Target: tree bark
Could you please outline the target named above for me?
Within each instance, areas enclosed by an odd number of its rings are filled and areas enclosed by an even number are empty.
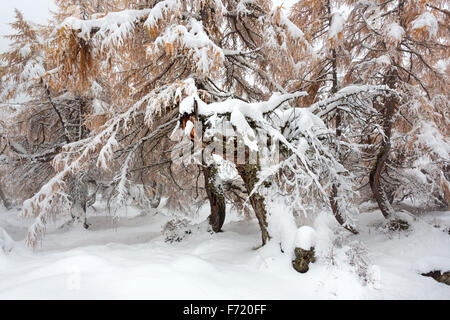
[[[258,192],[254,192],[250,197],[250,202],[257,218],[259,223],[260,228],[262,233],[262,246],[264,246],[270,238],[270,235],[267,228],[268,227],[267,220],[267,213],[265,204],[264,199]],[[258,181],[257,175],[259,170],[259,166],[255,164],[236,164],[237,171],[243,180],[248,194],[251,194]]]
[[[369,181],[373,194],[382,213],[385,218],[391,218],[393,210],[391,206],[387,195],[381,183],[381,174],[389,155],[391,148],[392,122],[395,110],[395,103],[396,105],[395,97],[388,97],[385,105],[383,125],[384,135],[380,152],[378,153],[376,162],[369,176]],[[394,88],[395,82],[397,78],[397,73],[394,71],[387,76],[387,83],[390,88]]]
[[[387,219],[391,217],[392,213],[392,208],[386,193],[381,183],[381,173],[389,154],[390,150],[390,142],[384,141],[381,149],[377,157],[375,165],[370,174],[369,179],[370,184],[372,192],[383,215]]]
[[[217,173],[217,167],[213,164],[208,166],[204,164],[203,167],[203,171],[205,182],[205,186],[207,194],[208,199],[210,204],[211,212],[209,218],[209,224],[211,225],[214,232],[220,232],[225,220],[226,210],[225,200],[222,189],[216,186],[215,181]]]
[[[330,197],[330,202],[333,214],[340,225],[341,225],[346,229],[354,234],[358,234],[358,231],[351,226],[345,224],[346,222],[342,215],[341,214],[338,207],[337,196],[337,188],[335,184],[333,184],[332,187]]]

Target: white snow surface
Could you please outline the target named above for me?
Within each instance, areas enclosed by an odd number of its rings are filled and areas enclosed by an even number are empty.
[[[315,248],[317,260],[306,274],[297,273],[291,266],[291,255],[281,252],[279,242],[272,241],[262,248],[256,249],[260,244],[260,233],[256,220],[244,220],[235,211],[229,212],[222,233],[215,234],[199,231],[179,243],[165,243],[160,228],[175,215],[164,208],[144,215],[134,208],[123,209],[120,220],[114,224],[101,205],[95,204],[97,211],[89,208],[88,219],[92,226],[87,230],[77,226],[66,230],[50,228],[40,247],[33,251],[24,244],[27,228],[34,220],[18,218],[16,210],[7,211],[2,207],[0,211],[0,226],[11,236],[14,247],[11,252],[0,251],[0,299],[205,299],[450,299],[450,287],[419,274],[433,270],[450,270],[450,237],[444,229],[450,227],[450,212],[436,212],[413,216],[405,211],[398,214],[411,223],[411,230],[406,232],[388,232],[383,226],[385,222],[379,211],[365,212],[360,217],[359,226],[360,234],[355,236],[342,229],[329,213],[320,213],[306,221],[296,221],[305,226],[300,233],[313,227],[316,239]],[[204,207],[192,221],[197,223],[206,220],[209,208]]]

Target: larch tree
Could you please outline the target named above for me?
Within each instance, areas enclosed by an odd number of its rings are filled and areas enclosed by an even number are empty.
[[[0,69],[2,102],[18,99],[19,102],[14,104],[14,112],[6,119],[4,134],[6,151],[11,155],[9,163],[12,168],[10,179],[16,174],[22,179],[11,179],[17,183],[18,193],[26,197],[35,193],[53,171],[49,162],[53,156],[57,154],[61,144],[68,141],[64,138],[66,134],[65,128],[61,125],[60,118],[61,114],[59,110],[55,108],[54,96],[48,90],[41,78],[45,73],[44,35],[45,31],[36,26],[26,22],[20,12],[16,11],[16,20],[12,25],[17,33],[8,37],[13,41],[10,50],[1,55],[2,65]]]
[[[376,108],[382,115],[382,129],[376,134],[368,135],[367,144],[372,145],[368,150],[374,157],[369,175],[369,182],[371,189],[381,211],[386,218],[392,217],[393,211],[391,205],[396,188],[401,198],[410,195],[419,180],[426,181],[416,191],[428,189],[427,195],[440,194],[440,201],[448,202],[448,179],[444,174],[449,161],[448,138],[448,87],[447,79],[448,69],[439,67],[448,55],[448,12],[444,7],[444,1],[399,1],[374,1],[358,2],[350,1],[352,7],[345,36],[347,49],[351,52],[351,62],[343,82],[350,83],[383,84],[396,91],[399,95],[384,98],[378,101]]]
[[[52,74],[57,73],[58,67],[49,57],[51,53],[46,46],[53,36],[49,26],[40,26],[31,24],[24,20],[21,14],[17,11],[16,20],[11,26],[16,30],[16,34],[9,36],[12,42],[10,49],[0,56],[3,64],[0,70],[0,75],[2,79],[1,97],[3,101],[10,101],[14,111],[8,116],[6,129],[4,133],[5,143],[5,150],[9,156],[8,166],[10,170],[8,174],[9,184],[19,200],[24,200],[34,195],[55,173],[52,163],[56,155],[60,153],[64,145],[85,138],[90,132],[85,118],[89,113],[94,113],[96,98],[95,87],[83,92],[67,90],[63,83],[56,82]],[[87,182],[88,178],[84,175],[72,175],[64,181],[70,185],[66,193],[54,196],[71,208],[72,218],[77,218],[85,213],[76,211],[84,211],[87,200]],[[56,201],[49,212],[57,212],[59,208]]]
[[[178,121],[178,114],[182,115],[180,125],[187,116],[195,116],[194,122],[204,124],[205,131],[213,132],[218,128],[211,119],[217,116],[232,123],[238,138],[245,144],[244,152],[247,156],[258,149],[253,130],[264,130],[285,143],[291,150],[290,161],[299,161],[296,165],[308,167],[301,174],[312,175],[311,167],[279,130],[267,124],[267,116],[281,107],[284,111],[284,121],[290,121],[287,112],[293,112],[286,102],[304,95],[301,91],[288,94],[292,80],[297,78],[295,64],[304,50],[310,50],[300,30],[277,9],[273,11],[267,1],[178,1],[170,0],[148,3],[128,1],[118,3],[118,11],[93,15],[85,19],[70,16],[60,23],[53,34],[51,58],[60,67],[49,75],[51,81],[78,90],[88,89],[96,75],[107,75],[115,90],[105,117],[86,139],[67,144],[53,162],[58,172],[40,191],[24,203],[24,211],[37,214],[37,223],[31,228],[29,242],[34,245],[45,227],[46,207],[50,206],[54,192],[63,188],[62,181],[67,175],[85,168],[88,159],[92,159],[99,167],[116,171],[114,181],[119,203],[125,203],[133,173],[140,169],[137,165],[144,149],[146,153],[155,148],[163,148],[163,140]],[[259,161],[250,164],[248,160],[235,165],[261,228],[263,245],[271,238],[267,229],[267,213],[265,200],[258,190],[262,183],[259,179],[261,168]],[[210,200],[216,202],[218,210],[211,214],[210,222],[218,232],[224,219],[224,201],[219,179],[214,179],[215,167],[214,156],[201,163]],[[147,169],[166,161],[155,161],[139,167]],[[123,159],[120,164],[110,165],[119,158]],[[141,3],[138,9],[127,9]],[[322,191],[317,178],[313,179]],[[273,96],[274,90],[281,93]]]
[[[312,44],[318,49],[313,59],[306,69],[302,84],[307,86],[309,95],[302,103],[311,104],[319,99],[329,98],[337,93],[342,86],[338,78],[338,72],[343,69],[340,66],[341,61],[345,59],[342,46],[344,23],[344,19],[339,11],[340,1],[322,0],[324,1],[299,1],[294,4],[291,11],[291,16],[293,20],[305,33]],[[340,209],[337,181],[331,186],[330,199],[330,205],[337,221],[353,233],[357,232],[351,217],[347,217],[348,213],[342,212],[344,208]],[[335,143],[337,156],[342,162],[343,156],[339,141],[342,135],[342,112],[338,107],[333,114],[327,113],[325,121],[329,123],[330,121],[334,120],[335,132],[336,139]]]
[[[105,17],[84,22],[73,17],[66,19],[65,24],[60,30],[77,30],[80,42],[92,41],[94,49],[97,44],[103,48],[106,55],[113,51],[120,54],[125,65],[131,65],[126,59],[127,55],[136,62],[136,58],[129,55],[129,45],[142,54],[138,66],[142,65],[126,75],[125,79],[129,85],[122,89],[121,96],[128,100],[130,96],[136,97],[136,106],[146,104],[144,119],[148,127],[162,115],[169,115],[168,119],[173,119],[172,111],[177,109],[183,95],[190,96],[194,93],[199,95],[206,102],[221,102],[230,99],[239,99],[245,102],[260,101],[269,97],[273,90],[287,92],[283,85],[277,82],[283,78],[280,71],[291,70],[286,66],[294,60],[287,50],[285,43],[288,37],[299,44],[303,41],[301,32],[278,12],[272,12],[269,3],[264,1],[253,2],[239,1],[159,1],[152,8],[135,10],[130,9],[107,14]],[[225,210],[224,196],[220,185],[214,185],[216,168],[211,159],[205,159],[208,163],[200,163],[205,177],[205,185],[212,209],[210,220],[215,230],[219,231],[224,220]],[[250,195],[257,181],[257,165],[250,168],[248,163],[236,166]],[[263,244],[269,237],[266,230],[265,211],[262,198],[256,193],[250,196],[252,206],[259,220],[263,235]],[[128,156],[133,158],[135,150],[128,149]],[[182,117],[191,116],[188,112],[182,111]],[[149,130],[149,134],[153,134],[158,128]],[[171,121],[167,120],[161,124],[166,126]],[[275,56],[281,57],[277,62]],[[286,55],[278,55],[282,51]]]
[[[357,168],[363,155],[364,144],[361,138],[374,130],[378,130],[377,121],[380,117],[379,113],[374,107],[375,100],[381,97],[395,95],[394,91],[383,85],[347,82],[343,83],[342,79],[350,63],[350,53],[346,47],[346,40],[344,36],[347,25],[344,16],[346,8],[342,1],[299,1],[294,4],[291,11],[291,18],[304,32],[314,48],[313,54],[305,65],[303,74],[298,84],[308,92],[308,96],[299,102],[299,107],[308,107],[326,123],[327,127],[334,128],[334,134],[328,137],[334,155],[350,174],[349,177],[356,183],[360,175]],[[336,175],[336,180],[332,181],[329,192],[329,205],[337,221],[352,233],[357,233],[355,222],[357,213],[356,206],[356,190],[348,190],[339,180],[341,175]]]

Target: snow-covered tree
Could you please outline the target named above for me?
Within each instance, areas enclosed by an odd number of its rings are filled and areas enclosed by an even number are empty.
[[[352,8],[348,21],[349,26],[345,35],[347,48],[351,53],[350,67],[346,73],[344,83],[383,84],[398,92],[399,96],[393,95],[378,101],[376,109],[383,114],[382,129],[376,134],[367,135],[366,143],[371,146],[366,151],[373,154],[374,160],[370,161],[369,183],[375,198],[384,216],[389,218],[393,212],[391,205],[395,189],[400,197],[413,193],[423,193],[423,189],[428,189],[427,195],[440,194],[441,202],[448,193],[448,180],[443,176],[448,164],[448,126],[446,114],[448,110],[448,98],[446,62],[440,59],[445,56],[448,45],[448,34],[446,24],[449,18],[443,1],[410,1],[401,0],[388,2],[366,1],[351,1]],[[414,190],[418,180],[425,181],[421,188]],[[423,166],[430,167],[423,170]]]
[[[85,224],[86,209],[101,193],[112,211],[131,203],[145,209],[158,206],[162,197],[167,198],[166,206],[188,211],[208,200],[211,208],[209,224],[218,233],[224,224],[227,201],[257,216],[264,246],[270,239],[280,242],[283,251],[293,254],[296,230],[294,215],[329,208],[342,226],[355,233],[356,197],[358,187],[368,181],[383,213],[388,217],[391,211],[386,190],[406,181],[413,182],[396,189],[399,197],[421,192],[443,203],[448,202],[448,151],[446,74],[436,68],[447,63],[434,57],[443,57],[447,36],[443,31],[446,14],[440,2],[414,4],[412,13],[405,13],[403,1],[381,3],[341,1],[302,1],[295,4],[288,19],[283,9],[263,0],[128,0],[108,1],[59,0],[57,10],[47,26],[30,25],[18,14],[12,46],[2,57],[0,94],[3,101],[27,93],[27,101],[19,103],[3,134],[11,161],[7,164],[26,177],[38,171],[40,175],[22,184],[23,214],[37,217],[28,234],[28,244],[35,246],[44,233],[47,220],[58,212],[72,211],[72,216]],[[284,199],[287,209],[281,214],[272,210],[273,202]]]
[[[301,51],[288,50],[296,44],[306,48],[302,32],[277,10],[272,11],[268,1],[177,1],[170,0],[152,3],[139,9],[127,9],[82,19],[71,16],[64,20],[56,29],[52,47],[58,48],[51,53],[52,60],[57,62],[60,67],[49,76],[58,83],[80,90],[90,87],[95,75],[102,74],[114,75],[112,83],[121,84],[115,92],[114,101],[108,107],[107,120],[88,138],[66,145],[54,162],[59,171],[42,190],[24,204],[25,211],[48,204],[52,192],[61,186],[61,181],[67,175],[83,168],[87,159],[94,159],[99,166],[105,169],[110,168],[114,155],[119,151],[124,160],[117,170],[116,183],[118,201],[124,204],[130,180],[130,171],[135,170],[136,160],[143,144],[149,141],[160,148],[162,140],[177,122],[177,109],[182,98],[196,93],[205,101],[242,101],[246,103],[267,99],[273,91],[285,92],[285,74],[290,68]],[[262,197],[254,192],[249,197],[263,231],[263,243],[269,238],[265,228],[265,210]],[[257,182],[257,166],[249,167],[245,164],[237,169],[246,184],[248,194],[252,192]],[[38,218],[37,229],[42,228],[44,220]],[[104,62],[90,60],[95,56],[104,58]],[[121,107],[132,102],[132,107]],[[135,69],[130,70],[130,65],[137,65]],[[120,61],[111,61],[120,56]]]
[[[35,25],[24,20],[20,12],[16,12],[16,21],[11,25],[17,33],[8,37],[13,41],[9,50],[1,55],[2,65],[0,69],[0,75],[2,79],[1,97],[3,101],[10,101],[8,105],[11,111],[5,119],[5,129],[3,133],[5,151],[8,155],[8,161],[7,166],[9,170],[6,179],[11,192],[16,194],[18,200],[27,199],[36,193],[56,173],[52,162],[64,145],[85,138],[89,133],[88,123],[86,117],[94,109],[96,93],[91,89],[82,93],[71,91],[59,86],[55,86],[51,75],[55,70],[55,63],[49,59],[48,52],[46,46],[52,37],[48,27]],[[76,193],[77,188],[71,188],[64,194],[55,195],[60,202],[72,207],[80,205],[76,199],[80,199]],[[59,207],[57,201],[53,201],[51,212],[57,212]]]
[[[340,64],[343,59],[345,54],[342,49],[342,45],[344,24],[344,19],[339,11],[339,1],[323,0],[325,1],[299,1],[294,4],[291,14],[292,18],[299,27],[303,29],[308,38],[311,39],[312,45],[317,49],[311,62],[306,69],[308,71],[305,75],[306,84],[309,95],[303,103],[309,103],[335,95],[342,86],[338,78],[338,73],[343,70]],[[346,133],[342,121],[342,112],[338,106],[333,112],[329,112],[325,114],[325,120],[329,125],[334,121],[336,141],[333,142],[336,150],[334,152],[338,158],[343,159],[345,150],[341,150],[341,140],[342,132]],[[345,212],[341,207],[338,195],[338,182],[336,181],[331,185],[330,200],[330,204],[333,212],[338,222],[343,225],[351,231],[356,232],[354,226],[347,221],[349,212]],[[348,192],[348,190],[342,190],[344,192]],[[356,152],[353,148],[352,152]]]
[[[314,113],[320,117],[329,128],[334,128],[334,134],[327,137],[331,153],[338,159],[340,164],[350,172],[355,184],[359,176],[357,169],[363,155],[364,144],[360,138],[379,128],[380,113],[373,107],[375,100],[381,97],[394,95],[393,91],[382,85],[373,85],[369,86],[358,83],[343,83],[342,78],[348,68],[350,60],[350,53],[346,48],[345,29],[348,27],[344,17],[346,9],[342,1],[298,1],[292,7],[291,16],[294,22],[302,29],[314,48],[313,55],[306,65],[301,84],[309,94],[304,100],[300,101],[302,107],[310,106]],[[356,192],[348,189],[340,180],[337,174],[331,182],[329,204],[338,222],[353,233],[357,232],[354,223],[355,216],[357,212],[355,200]],[[348,175],[345,170],[340,175]]]
[[[12,180],[17,183],[19,194],[26,196],[35,193],[52,172],[49,162],[58,151],[62,144],[69,141],[63,117],[54,100],[55,96],[50,91],[42,79],[46,72],[44,48],[44,30],[25,21],[20,12],[16,11],[16,20],[12,25],[17,33],[8,37],[13,41],[10,50],[1,55],[2,64],[0,68],[1,84],[1,94],[2,102],[18,100],[18,102],[10,106],[12,113],[4,119],[5,123],[3,135],[5,140],[6,151],[14,155],[10,159],[9,164],[15,169],[11,173]],[[13,175],[20,176],[20,179],[13,179]]]

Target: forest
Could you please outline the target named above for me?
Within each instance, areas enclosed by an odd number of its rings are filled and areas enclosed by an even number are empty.
[[[450,194],[449,21],[450,13],[447,0],[291,0],[288,6],[265,0],[55,0],[57,10],[50,12],[47,25],[30,22],[17,9],[9,45],[0,55],[0,203],[0,265],[10,272],[10,283],[0,287],[0,296],[6,296],[14,285],[14,266],[28,261],[30,270],[46,267],[38,262],[56,249],[61,255],[86,249],[84,257],[74,262],[83,272],[92,263],[116,275],[110,264],[93,259],[95,247],[131,246],[113,254],[121,259],[110,263],[116,267],[148,257],[151,270],[171,278],[171,270],[161,271],[150,260],[166,254],[182,283],[179,294],[163,290],[162,297],[183,297],[193,279],[185,269],[202,270],[206,275],[224,272],[220,283],[250,269],[260,272],[247,280],[250,287],[266,274],[287,278],[277,285],[278,278],[267,280],[268,291],[249,290],[242,297],[279,297],[269,288],[306,284],[300,293],[289,287],[287,298],[450,298]],[[229,297],[240,287],[237,279],[223,295],[212,289],[212,296]],[[320,278],[327,290],[309,293]],[[135,297],[154,297],[154,293],[139,289]],[[213,285],[202,279],[201,288],[211,289]],[[46,285],[40,274],[37,286]],[[336,272],[333,280],[327,281],[329,273]],[[100,281],[97,276],[86,281]],[[200,291],[191,295],[204,297]]]

